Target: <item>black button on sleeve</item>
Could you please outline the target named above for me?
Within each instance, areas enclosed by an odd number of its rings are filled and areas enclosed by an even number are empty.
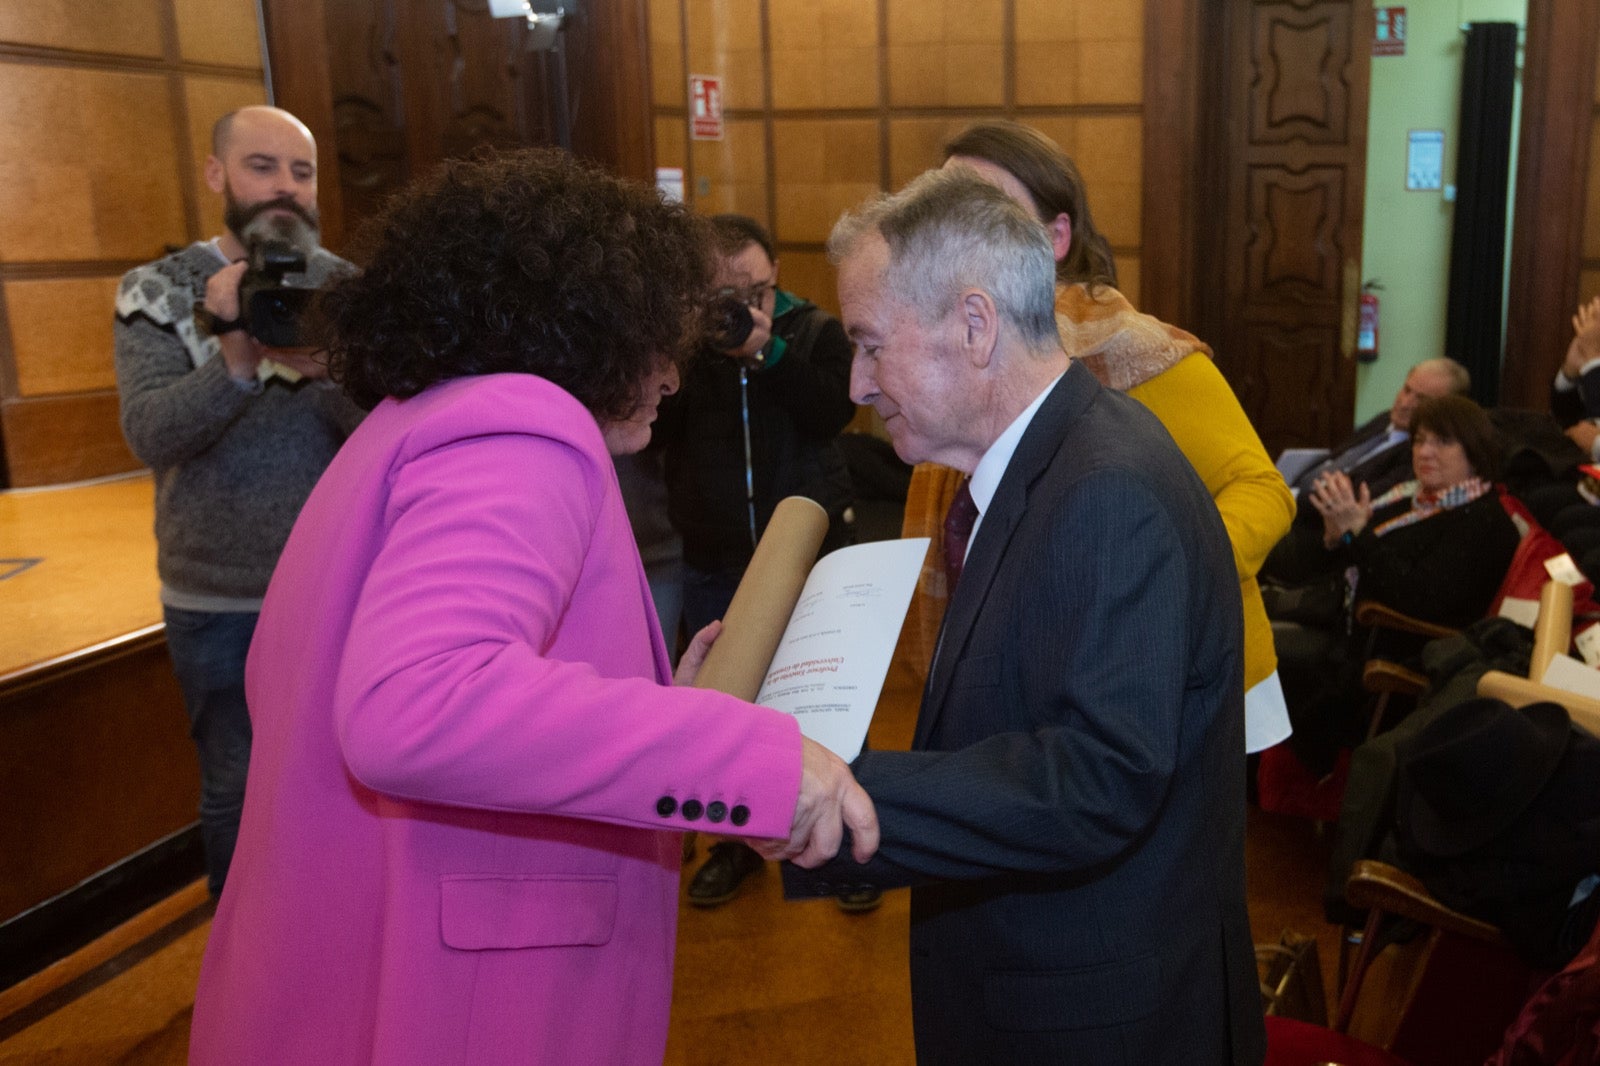
[[[669,817],[674,814],[677,808],[677,804],[674,798],[668,795],[664,795],[657,801],[656,808],[658,815],[664,818]]]
[[[731,823],[735,826],[743,826],[748,822],[750,815],[748,807],[741,804],[733,807],[731,812],[730,819]]]
[[[697,800],[690,799],[684,802],[681,806],[681,811],[682,815],[686,820],[694,821],[699,819],[704,809],[702,804]]]
[[[726,804],[720,801],[714,801],[707,805],[706,812],[706,816],[709,821],[713,823],[720,823],[727,817],[728,811]]]

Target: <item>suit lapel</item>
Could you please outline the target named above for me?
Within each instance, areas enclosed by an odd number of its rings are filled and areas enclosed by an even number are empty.
[[[1089,372],[1074,362],[1054,387],[1025,432],[979,525],[959,582],[947,608],[925,690],[912,748],[925,748],[944,707],[955,662],[960,659],[1013,536],[1025,512],[1029,490],[1047,468],[1061,446],[1068,429],[1102,390]]]

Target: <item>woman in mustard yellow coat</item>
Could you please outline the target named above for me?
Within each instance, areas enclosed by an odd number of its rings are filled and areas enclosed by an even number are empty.
[[[1054,142],[1028,127],[1006,121],[974,124],[945,146],[946,166],[967,166],[1011,195],[1041,218],[1055,244],[1058,280],[1057,319],[1066,351],[1093,371],[1103,384],[1138,398],[1157,415],[1210,491],[1229,534],[1240,583],[1244,623],[1247,751],[1255,752],[1285,739],[1289,731],[1270,628],[1255,575],[1271,549],[1288,530],[1294,515],[1294,500],[1229,385],[1213,364],[1209,347],[1189,333],[1137,311],[1115,287],[1115,267],[1107,241],[1094,228],[1081,178],[1071,160]],[[943,519],[963,475],[926,463],[914,470],[906,510],[905,535],[940,535]],[[946,601],[941,546],[933,544],[919,587],[918,675],[925,674]]]

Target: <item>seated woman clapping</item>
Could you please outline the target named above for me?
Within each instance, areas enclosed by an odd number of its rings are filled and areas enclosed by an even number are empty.
[[[1494,428],[1482,408],[1463,396],[1428,399],[1418,406],[1412,425],[1414,478],[1376,497],[1341,473],[1332,473],[1317,482],[1309,499],[1324,519],[1323,564],[1344,568],[1347,601],[1375,599],[1406,614],[1443,625],[1463,626],[1481,617],[1490,605],[1520,538],[1494,487],[1499,449]],[[1323,625],[1274,626],[1297,754],[1313,771],[1326,772],[1338,750],[1358,737],[1360,696],[1358,672],[1367,637],[1343,615]],[[1406,654],[1413,648],[1385,648],[1385,654]]]

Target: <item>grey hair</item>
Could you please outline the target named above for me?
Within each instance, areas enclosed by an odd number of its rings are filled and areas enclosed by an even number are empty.
[[[1412,370],[1429,370],[1444,375],[1450,383],[1452,394],[1465,395],[1471,391],[1471,376],[1468,368],[1454,359],[1446,357],[1437,357],[1422,361],[1415,365]]]
[[[915,310],[925,324],[943,319],[961,291],[977,288],[992,297],[1003,325],[1011,326],[1029,349],[1060,348],[1054,312],[1055,266],[1052,242],[1044,226],[1004,192],[968,172],[957,169],[927,171],[894,195],[882,194],[843,216],[835,225],[827,243],[828,257],[836,266],[854,252],[860,239],[876,233],[886,241],[890,253],[884,281],[889,293]]]

